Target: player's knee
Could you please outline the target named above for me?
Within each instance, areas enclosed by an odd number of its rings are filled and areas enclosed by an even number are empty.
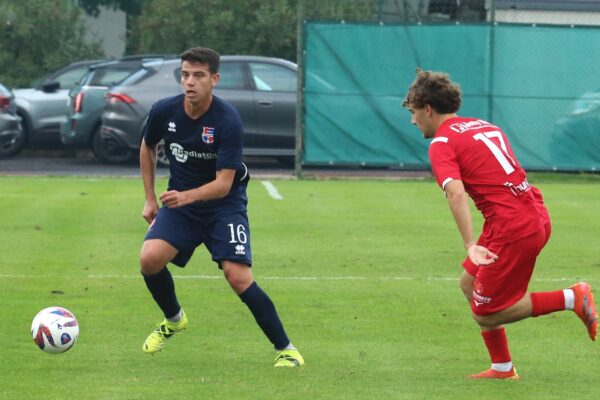
[[[234,291],[237,293],[240,293],[244,291],[251,283],[252,282],[248,283],[246,279],[238,274],[234,273],[236,272],[228,271],[230,272],[225,273],[225,277]]]
[[[152,252],[147,250],[143,250],[140,255],[140,270],[143,275],[152,275],[160,271],[164,267],[164,263]]]
[[[499,321],[493,314],[491,315],[479,315],[472,313],[473,317],[476,322],[477,322],[479,326],[489,328],[496,327],[500,325]]]
[[[253,280],[252,274],[245,268],[235,267],[233,268],[223,268],[223,272],[226,279],[229,283],[233,290],[237,293],[241,293],[245,290],[252,284]]]

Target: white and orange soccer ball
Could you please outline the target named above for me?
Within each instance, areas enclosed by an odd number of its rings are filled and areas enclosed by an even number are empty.
[[[77,320],[73,313],[66,309],[61,307],[49,307],[40,311],[34,318],[31,327],[31,332],[34,343],[42,350],[48,353],[62,353],[70,349],[75,343],[79,335],[79,325]]]

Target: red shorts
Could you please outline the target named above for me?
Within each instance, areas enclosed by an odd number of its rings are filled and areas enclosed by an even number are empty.
[[[548,240],[551,232],[551,223],[547,222],[544,228],[529,236],[509,243],[502,242],[486,241],[480,238],[478,243],[498,255],[498,259],[492,264],[485,266],[478,266],[472,263],[468,257],[463,263],[463,268],[471,275],[475,277],[471,302],[471,307],[473,314],[482,316],[493,314],[511,306],[521,299],[527,292],[528,287],[535,265],[537,257]]]

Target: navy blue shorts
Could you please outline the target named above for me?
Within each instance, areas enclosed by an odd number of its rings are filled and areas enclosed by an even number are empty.
[[[221,267],[220,262],[224,260],[251,265],[250,230],[246,210],[221,210],[200,216],[196,214],[192,215],[178,209],[170,209],[166,207],[162,207],[149,229],[144,240],[153,239],[161,239],[167,242],[177,249],[178,253],[171,262],[180,267],[185,267],[197,247],[204,244],[210,253],[214,261]]]

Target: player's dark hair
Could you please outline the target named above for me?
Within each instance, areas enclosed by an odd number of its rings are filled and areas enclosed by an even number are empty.
[[[451,114],[455,113],[459,110],[461,103],[461,93],[460,86],[449,79],[449,75],[445,73],[427,71],[417,68],[416,72],[417,76],[409,88],[408,94],[402,105],[404,107],[413,107],[419,109],[424,108],[428,103],[438,114]]]
[[[189,49],[182,53],[180,57],[182,62],[186,61],[193,64],[206,64],[209,66],[209,70],[211,74],[215,74],[219,72],[220,57],[219,53],[211,49],[202,47],[195,47]]]

